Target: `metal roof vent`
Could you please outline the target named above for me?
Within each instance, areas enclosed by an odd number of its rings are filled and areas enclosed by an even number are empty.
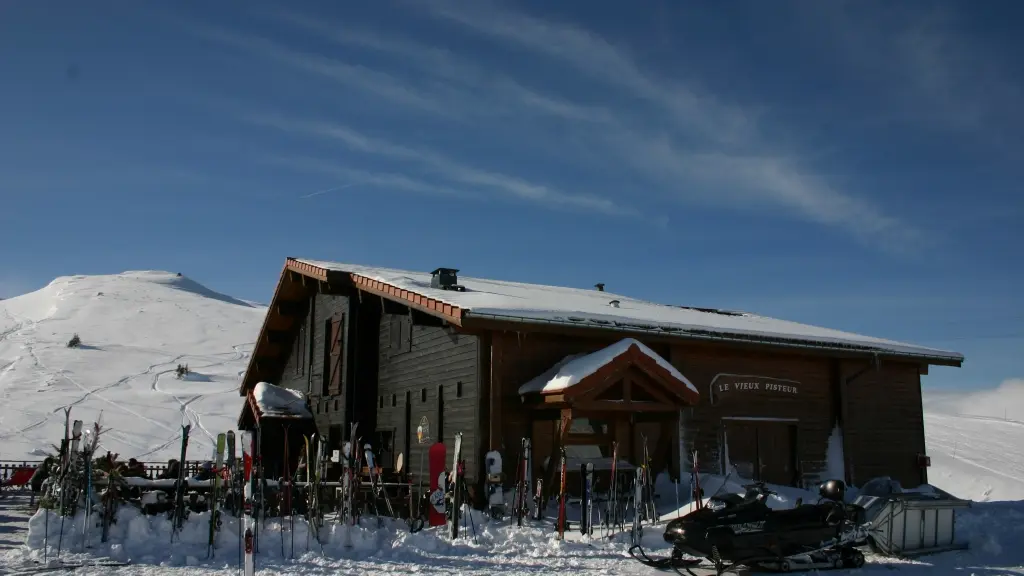
[[[461,291],[465,291],[465,287],[459,285],[457,276],[458,270],[451,268],[437,268],[432,273],[431,288],[446,290]]]
[[[598,283],[593,286],[595,287],[597,291],[603,292],[604,290],[605,284],[603,283]]]
[[[619,308],[620,306],[620,301],[618,300],[611,300],[609,303],[609,305],[615,308]]]

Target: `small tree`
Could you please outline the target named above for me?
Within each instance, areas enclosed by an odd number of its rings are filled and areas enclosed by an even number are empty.
[[[78,334],[76,332],[71,339],[67,342],[67,347],[72,348],[76,348],[81,344],[81,340]]]
[[[178,363],[176,370],[175,370],[177,378],[181,379],[188,375],[190,371],[187,364],[183,365]]]

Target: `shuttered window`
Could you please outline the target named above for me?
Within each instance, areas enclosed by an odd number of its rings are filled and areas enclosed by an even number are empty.
[[[336,314],[326,321],[325,328],[326,341],[325,345],[326,353],[322,395],[331,395],[340,393],[343,375],[344,343],[344,314]]]

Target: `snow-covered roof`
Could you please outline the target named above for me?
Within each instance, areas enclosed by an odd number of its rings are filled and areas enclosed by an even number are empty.
[[[593,353],[569,355],[547,371],[524,384],[519,389],[519,394],[538,393],[551,393],[561,391],[571,387],[628,351],[632,346],[636,346],[643,354],[651,358],[676,379],[682,382],[695,393],[699,394],[696,387],[666,360],[642,343],[632,338],[626,338]]]
[[[298,262],[326,270],[357,275],[457,307],[461,310],[462,319],[478,318],[535,323],[551,323],[634,332],[652,332],[712,340],[741,340],[789,346],[848,349],[960,363],[964,357],[958,353],[740,312],[730,312],[660,304],[597,290],[540,285],[459,276],[459,283],[465,290],[459,291],[431,288],[431,273],[314,260],[294,259]]]
[[[284,388],[265,382],[258,382],[253,390],[253,396],[260,418],[287,418],[310,419],[314,417],[307,406],[305,396],[301,392]]]

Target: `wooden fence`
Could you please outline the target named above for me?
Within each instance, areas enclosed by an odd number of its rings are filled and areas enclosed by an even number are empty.
[[[36,469],[42,462],[42,460],[24,460],[20,461],[4,460],[0,460],[0,480],[6,482],[13,474],[17,470],[23,468],[29,468]],[[146,477],[150,479],[155,479],[167,469],[167,462],[141,462],[145,468],[147,476]],[[186,467],[187,476],[195,475],[199,470],[204,461],[186,461],[185,465]]]

